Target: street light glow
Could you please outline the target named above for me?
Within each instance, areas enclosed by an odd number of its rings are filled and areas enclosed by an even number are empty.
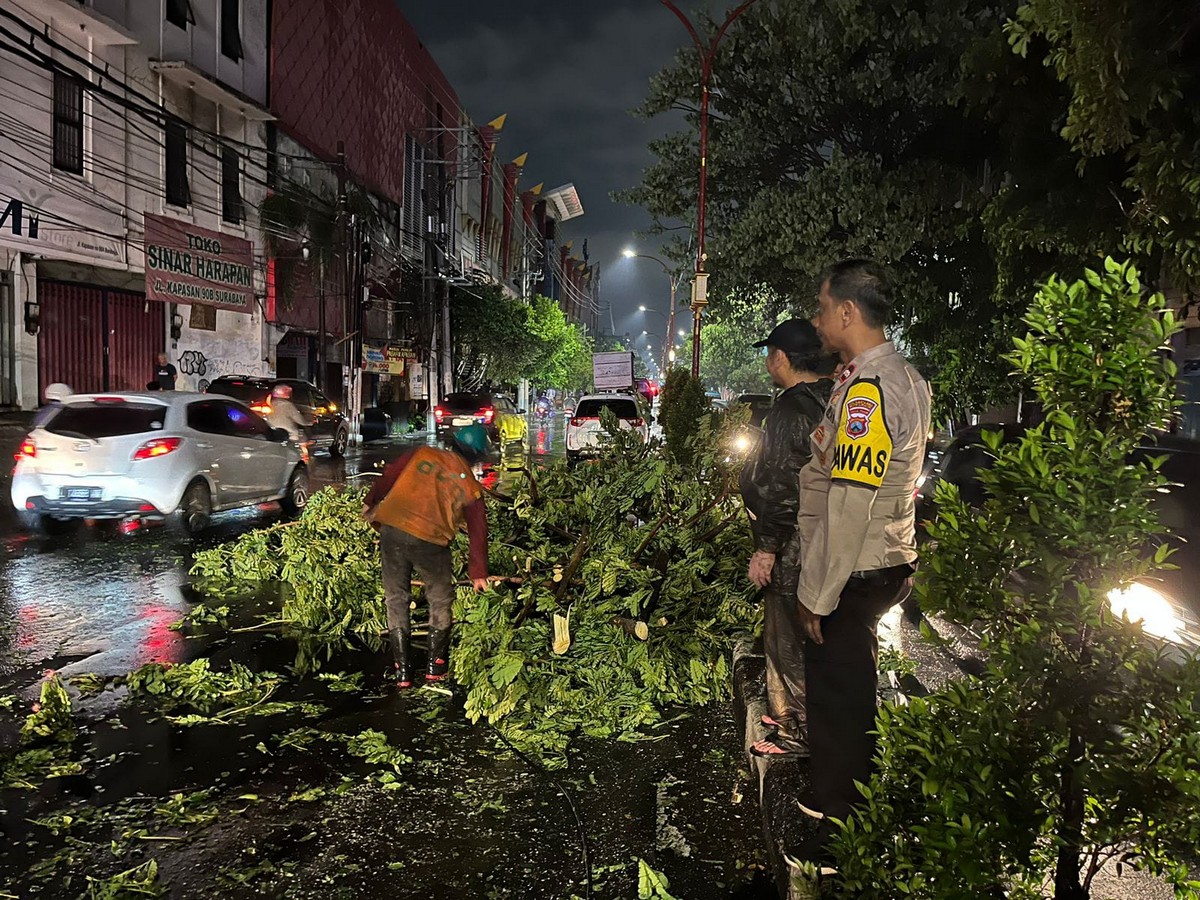
[[[626,248],[622,251],[622,255],[626,258],[633,258],[637,256],[636,251],[631,248]]]
[[[638,308],[639,311],[643,313],[647,311],[647,307],[644,305],[640,305]]]

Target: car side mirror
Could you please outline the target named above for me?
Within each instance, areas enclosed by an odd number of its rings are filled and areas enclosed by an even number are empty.
[[[290,433],[285,428],[272,428],[269,434],[269,438],[272,442],[281,443],[287,443],[290,439]]]

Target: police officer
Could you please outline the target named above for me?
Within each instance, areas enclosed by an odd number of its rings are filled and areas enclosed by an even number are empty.
[[[797,611],[808,637],[805,648],[809,737],[813,794],[801,807],[816,818],[845,818],[860,797],[854,781],[868,782],[873,758],[877,687],[877,624],[884,613],[909,595],[917,558],[914,493],[924,458],[931,413],[931,392],[922,377],[899,353],[883,332],[892,314],[893,300],[885,269],[868,260],[847,260],[831,267],[823,274],[819,296],[820,309],[812,320],[826,348],[839,354],[844,366],[836,380],[822,421],[812,435],[812,459],[801,472],[798,529],[802,551]]]
[[[775,731],[752,747],[756,755],[778,758],[805,754],[804,628],[798,618],[795,600],[800,567],[800,543],[795,531],[799,501],[799,472],[811,457],[811,433],[820,422],[831,388],[832,357],[823,351],[819,334],[809,321],[791,318],[775,327],[767,338],[754,346],[766,349],[765,363],[769,376],[782,392],[764,418],[762,440],[753,458],[742,469],[740,487],[750,518],[755,550],[749,562],[749,580],[764,590],[766,678],[769,714],[762,721]]]

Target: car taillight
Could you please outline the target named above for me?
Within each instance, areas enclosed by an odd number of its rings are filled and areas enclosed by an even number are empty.
[[[631,421],[631,425],[635,428],[641,428],[644,424],[644,420],[641,418],[636,418]]]
[[[485,423],[491,423],[495,414],[494,408],[490,407],[481,408],[481,415]]]
[[[580,427],[583,425],[584,419],[575,417],[570,420],[571,427]]]
[[[268,404],[263,404],[252,404],[250,407],[251,410],[263,416],[271,415],[272,407]]]
[[[36,443],[30,438],[25,438],[22,442],[17,453],[14,455],[14,459],[18,461],[23,458],[36,458]]]
[[[183,440],[179,438],[162,438],[149,441],[141,445],[134,453],[133,460],[142,460],[160,457],[168,454],[179,448]]]
[[[440,407],[436,407],[434,411],[435,417],[438,424],[442,423],[445,416],[445,410]]]

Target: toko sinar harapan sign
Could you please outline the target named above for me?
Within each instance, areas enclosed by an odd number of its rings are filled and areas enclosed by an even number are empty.
[[[145,217],[145,274],[147,299],[170,303],[207,305],[241,312],[251,312],[254,302],[252,259],[253,247],[252,242],[170,218],[147,213]]]

